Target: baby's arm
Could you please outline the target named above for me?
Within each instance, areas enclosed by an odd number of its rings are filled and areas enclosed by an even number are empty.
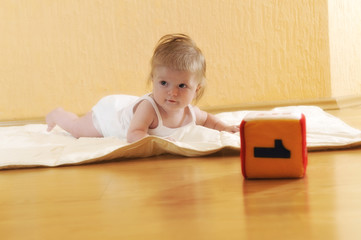
[[[195,105],[194,109],[196,117],[196,124],[213,129],[220,131],[225,131],[233,133],[239,132],[239,126],[235,125],[229,125],[225,123],[212,114],[206,112],[201,110],[197,107]]]
[[[130,124],[127,135],[127,141],[131,143],[141,139],[149,135],[148,132],[149,127],[151,126],[153,122],[156,115],[154,109],[149,101],[143,100],[145,101],[140,102],[138,106],[137,106]]]

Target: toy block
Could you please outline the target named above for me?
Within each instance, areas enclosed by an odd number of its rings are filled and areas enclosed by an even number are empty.
[[[306,126],[306,120],[304,115],[299,112],[256,111],[248,113],[244,118],[240,126],[241,148],[241,156],[242,174],[246,179],[273,178],[300,178],[305,175],[307,166]]]

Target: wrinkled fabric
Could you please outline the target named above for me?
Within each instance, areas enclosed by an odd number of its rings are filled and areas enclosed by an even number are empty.
[[[0,169],[23,168],[37,166],[52,167],[64,165],[75,165],[93,162],[102,162],[116,159],[120,160],[125,158],[146,157],[167,153],[190,157],[208,155],[226,149],[238,154],[240,149],[240,138],[239,133],[233,134],[226,132],[221,132],[200,126],[192,126],[175,132],[171,136],[175,141],[153,136],[149,136],[131,144],[127,143],[126,139],[120,139],[115,137],[99,138],[83,138],[75,139],[63,130],[57,127],[51,132],[46,132],[47,126],[44,124],[32,124],[23,126],[0,127]],[[347,148],[361,146],[361,131],[350,126],[341,120],[325,112],[320,108],[312,106],[302,106],[298,107],[288,107],[276,108],[272,111],[301,111],[306,117],[307,150],[321,150]],[[240,124],[245,115],[251,111],[238,111],[216,114],[220,119],[230,124]]]

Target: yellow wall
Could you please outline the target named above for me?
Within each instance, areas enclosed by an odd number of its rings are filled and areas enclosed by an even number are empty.
[[[361,91],[361,1],[357,0],[329,0],[329,25],[330,47],[330,65],[332,84],[332,92],[334,97],[345,96],[360,95]]]
[[[149,61],[155,44],[161,36],[168,33],[183,32],[193,37],[203,51],[207,60],[208,87],[203,99],[199,103],[199,107],[216,107],[222,105],[239,105],[245,103],[286,100],[317,99],[331,97],[334,90],[339,96],[345,92],[338,87],[340,80],[331,85],[329,36],[328,32],[328,0],[283,1],[275,0],[237,0],[233,1],[205,0],[8,0],[1,0],[0,5],[0,120],[16,120],[42,117],[54,107],[60,106],[80,114],[87,112],[101,97],[110,94],[122,93],[140,95],[148,91],[145,83],[149,68]],[[349,77],[349,89],[353,90],[352,81],[356,76],[352,73]],[[338,43],[331,43],[337,45],[344,40],[340,38]],[[343,73],[332,73],[339,76]]]

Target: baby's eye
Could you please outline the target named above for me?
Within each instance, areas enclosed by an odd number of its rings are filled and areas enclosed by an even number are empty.
[[[166,81],[162,81],[159,83],[163,86],[166,86],[167,84],[167,82]]]
[[[186,88],[188,86],[185,84],[179,84],[179,87],[182,88]]]

